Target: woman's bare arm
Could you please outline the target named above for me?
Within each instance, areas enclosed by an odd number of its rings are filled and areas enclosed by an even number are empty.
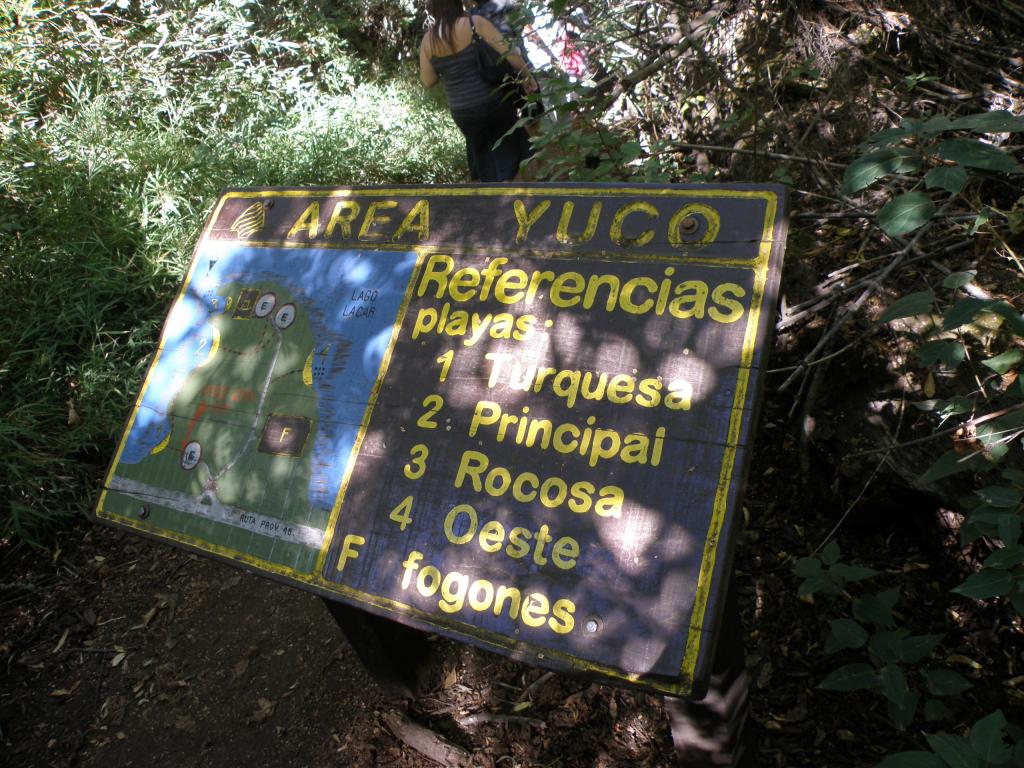
[[[430,44],[428,39],[430,33],[428,33],[421,42],[419,54],[420,79],[425,88],[429,89],[437,83],[439,78],[430,60]]]

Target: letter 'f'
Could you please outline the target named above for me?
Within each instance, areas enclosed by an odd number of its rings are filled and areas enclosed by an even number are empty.
[[[345,536],[340,554],[338,558],[337,567],[338,572],[343,571],[348,559],[356,559],[359,555],[357,547],[365,544],[365,538],[355,534],[350,534]]]

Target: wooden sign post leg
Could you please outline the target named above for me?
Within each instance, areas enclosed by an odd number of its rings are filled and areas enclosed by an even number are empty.
[[[364,666],[388,697],[410,700],[416,697],[418,674],[428,655],[428,647],[425,633],[377,616],[339,602],[323,599],[324,604]]]
[[[697,768],[727,766],[734,768],[752,767],[754,757],[747,727],[749,680],[745,667],[743,636],[734,583],[729,588],[708,691],[703,699],[695,701],[665,696],[665,707],[669,718],[674,745],[683,765]]]

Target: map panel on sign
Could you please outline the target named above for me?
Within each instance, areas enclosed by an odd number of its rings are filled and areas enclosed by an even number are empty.
[[[416,260],[416,254],[349,251],[256,249],[208,242],[197,253],[195,270],[170,315],[165,337],[120,454],[105,503],[108,510],[182,536],[202,539],[218,549],[238,552],[297,573],[312,574],[340,483],[345,460],[351,452]],[[355,311],[368,303],[374,307],[373,316]],[[373,302],[360,297],[373,290]]]

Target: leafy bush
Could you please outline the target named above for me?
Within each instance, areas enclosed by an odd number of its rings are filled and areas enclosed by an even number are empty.
[[[1024,131],[1024,118],[1002,111],[992,111],[951,119],[940,114],[927,119],[904,119],[898,127],[887,129],[871,136],[860,148],[868,151],[849,165],[845,173],[841,193],[854,194],[887,177],[901,175],[911,180],[913,188],[895,195],[879,209],[876,222],[888,235],[899,236],[917,230],[935,215],[936,207],[931,194],[919,188],[923,184],[926,190],[940,190],[952,197],[962,194],[971,180],[978,180],[989,174],[1022,174],[1024,170],[1012,155],[1000,146],[980,140],[976,135]],[[991,215],[992,211],[987,208],[979,211],[972,233]]]
[[[1013,748],[1005,740],[1008,724],[1005,716],[1000,709],[977,721],[971,728],[967,736],[942,733],[924,735],[931,751],[918,750],[903,752],[888,757],[875,768],[947,768],[951,766],[969,768],[994,768],[1002,766],[1024,766],[1024,740],[1018,740]]]
[[[944,719],[950,713],[937,697],[960,694],[972,686],[968,680],[952,670],[942,668],[920,669],[915,668],[929,657],[943,639],[943,635],[912,635],[909,629],[900,626],[895,608],[900,596],[898,588],[852,597],[847,590],[850,585],[873,578],[879,573],[871,568],[840,562],[841,551],[834,539],[823,550],[820,558],[811,556],[799,559],[794,566],[794,573],[803,579],[799,589],[800,596],[820,594],[830,599],[830,612],[838,615],[829,621],[830,630],[824,648],[826,654],[848,651],[866,651],[866,659],[837,667],[818,684],[824,690],[847,692],[866,690],[885,697],[889,718],[898,729],[905,730],[915,720],[923,693],[930,694],[924,697],[923,715],[930,721]]]
[[[880,324],[915,316],[920,320],[909,327],[927,398],[913,405],[937,418],[934,436],[951,435],[956,442],[920,476],[924,485],[961,473],[974,473],[973,496],[957,500],[967,514],[959,533],[964,548],[982,538],[987,553],[979,569],[951,591],[978,600],[1002,598],[1018,613],[1024,613],[1024,516],[1024,470],[999,465],[1024,433],[1021,341],[1024,337],[1024,319],[1013,305],[972,288],[975,271],[947,273],[941,287],[909,293],[887,307],[879,319]],[[962,233],[971,238],[995,216],[1005,221],[1013,235],[1022,232],[1017,185],[1004,183],[1008,175],[1019,178],[1024,169],[1009,150],[976,137],[985,134],[1007,134],[1024,131],[1024,119],[1001,110],[953,118],[904,119],[899,126],[876,133],[859,148],[865,153],[847,167],[840,194],[856,194],[885,178],[895,192],[878,210],[874,222],[892,238],[923,230],[938,215],[935,200],[944,196],[947,205],[962,195],[974,212],[963,217]],[[818,686],[828,691],[872,691],[885,697],[891,722],[906,731],[917,716],[923,691],[933,697],[961,695],[972,683],[952,670],[920,667],[944,638],[940,635],[915,636],[897,624],[897,589],[851,598],[846,585],[874,576],[872,571],[843,564],[834,541],[817,557],[800,558],[794,568],[801,596],[823,594],[840,606],[842,598],[850,599],[853,617],[841,615],[831,620],[825,653],[866,650],[867,659],[837,667]],[[986,767],[1024,764],[1024,741],[998,710],[976,722],[967,736],[945,733],[923,735],[931,751],[906,751],[887,757],[877,768]],[[985,183],[994,181],[1010,192],[1008,211],[979,203],[983,187],[987,201],[995,200]],[[950,712],[938,698],[925,698],[923,712],[928,721],[944,720]],[[935,398],[936,377],[969,383],[950,397]],[[919,234],[900,252],[904,254],[921,238]],[[957,419],[960,423],[943,429],[947,421]]]
[[[943,282],[944,297],[930,290],[907,295],[889,307],[882,315],[883,322],[935,311],[942,319],[918,339],[917,356],[922,367],[950,372],[962,367],[979,386],[975,392],[942,399],[934,398],[916,403],[919,409],[936,414],[942,422],[953,417],[971,415],[960,441],[940,456],[921,478],[930,482],[964,472],[986,473],[1008,455],[1012,444],[1024,434],[1024,411],[1020,410],[1024,391],[1020,374],[1024,354],[1019,347],[1024,334],[1024,318],[1006,301],[955,295],[972,282],[974,275],[968,272],[951,273]],[[960,533],[963,547],[985,536],[994,545],[999,543],[983,562],[981,569],[953,591],[975,599],[1005,597],[1018,613],[1024,614],[1024,547],[1021,543],[1024,502],[1024,471],[1012,467],[1001,470],[1000,478],[976,490],[973,496],[961,501],[968,514]]]

